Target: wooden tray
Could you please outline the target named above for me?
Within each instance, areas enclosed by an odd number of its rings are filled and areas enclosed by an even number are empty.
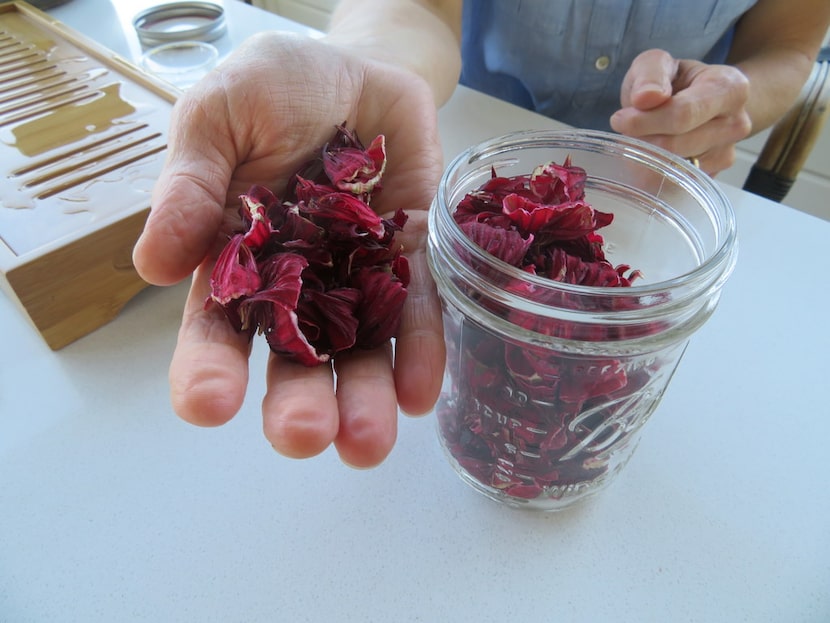
[[[151,188],[164,162],[170,111],[179,91],[22,1],[0,4],[0,164],[0,284],[29,317],[51,348],[58,349],[112,320],[128,300],[146,286],[131,265],[132,248],[142,228],[149,209]]]

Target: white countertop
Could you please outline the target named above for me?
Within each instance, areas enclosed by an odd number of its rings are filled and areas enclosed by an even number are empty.
[[[739,218],[740,258],[715,315],[695,336],[632,461],[608,490],[584,505],[556,514],[534,514],[501,507],[466,487],[448,466],[438,446],[433,417],[402,419],[397,446],[384,464],[374,470],[356,471],[342,465],[333,451],[303,462],[276,455],[261,433],[260,401],[264,391],[265,343],[257,339],[248,401],[232,423],[217,429],[199,429],[181,421],[170,410],[166,373],[187,285],[144,290],[113,322],[60,351],[51,352],[9,299],[0,294],[0,622],[35,622],[486,621],[791,621],[830,621],[830,408],[827,397],[828,316],[827,255],[830,223],[728,187]],[[440,114],[447,157],[485,137],[516,129],[557,125],[551,121],[461,88]],[[98,0],[74,0],[52,13],[65,23],[95,36],[108,3]],[[252,23],[259,29],[286,26],[279,18],[228,0],[231,42]],[[130,55],[128,32],[118,52]]]

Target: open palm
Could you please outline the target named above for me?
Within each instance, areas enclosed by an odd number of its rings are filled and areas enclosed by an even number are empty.
[[[180,98],[172,113],[167,162],[154,190],[152,211],[134,253],[135,267],[148,282],[164,286],[194,274],[170,371],[171,395],[175,411],[185,420],[201,425],[220,425],[234,416],[241,406],[248,385],[249,336],[235,333],[218,309],[205,309],[209,277],[216,255],[238,223],[238,196],[257,183],[279,192],[290,176],[332,136],[336,125],[344,121],[363,138],[385,133],[389,158],[383,190],[372,205],[381,213],[403,208],[411,218],[400,237],[413,273],[393,358],[391,346],[339,355],[334,362],[337,383],[331,366],[308,368],[273,355],[269,358],[263,412],[265,435],[277,450],[291,457],[310,457],[334,443],[344,462],[357,466],[372,466],[383,460],[395,442],[398,404],[405,412],[422,413],[430,409],[439,391],[444,358],[440,310],[425,261],[426,213],[442,170],[433,94],[419,77],[385,64],[364,60],[329,44],[282,33],[269,33],[252,37],[208,77]]]

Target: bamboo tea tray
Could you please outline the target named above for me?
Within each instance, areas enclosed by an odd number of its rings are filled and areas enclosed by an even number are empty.
[[[0,284],[28,316],[50,347],[57,350],[112,320],[127,301],[147,285],[138,276],[131,262],[132,249],[149,211],[151,189],[164,161],[170,111],[179,91],[144,72],[121,57],[72,30],[24,2],[0,3],[0,161],[3,171],[0,186]]]

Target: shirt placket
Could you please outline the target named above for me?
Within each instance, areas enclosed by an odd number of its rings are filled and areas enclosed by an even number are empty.
[[[589,24],[586,34],[586,40],[579,86],[579,105],[586,105],[591,94],[604,89],[607,83],[612,77],[619,61],[621,46],[634,0],[594,0]]]

